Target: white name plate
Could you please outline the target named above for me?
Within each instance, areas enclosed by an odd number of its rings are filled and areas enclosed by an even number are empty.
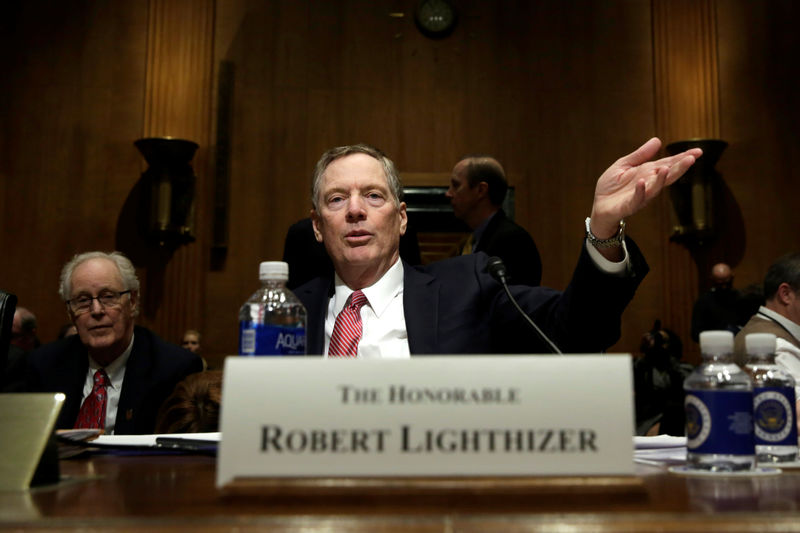
[[[237,479],[269,477],[444,476],[633,475],[633,422],[631,357],[626,355],[531,356],[419,356],[406,360],[351,360],[296,357],[228,357],[225,363],[217,487],[221,487]]]

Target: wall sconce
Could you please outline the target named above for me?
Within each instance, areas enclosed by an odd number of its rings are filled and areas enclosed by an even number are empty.
[[[673,228],[670,240],[686,245],[687,247],[700,246],[716,236],[714,220],[715,216],[714,204],[718,193],[716,184],[721,178],[714,168],[722,153],[727,146],[727,142],[716,139],[692,139],[670,143],[667,147],[668,154],[673,155],[691,148],[700,147],[704,153],[681,178],[670,187],[670,195],[673,206]]]
[[[196,143],[187,140],[166,138],[145,138],[134,141],[135,145],[147,161],[149,168],[141,174],[146,210],[146,235],[162,246],[168,245],[172,247],[194,241],[195,184],[196,178],[190,163],[198,147]]]

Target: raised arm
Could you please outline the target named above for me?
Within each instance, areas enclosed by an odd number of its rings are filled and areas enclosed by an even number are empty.
[[[702,153],[702,149],[694,148],[675,155],[650,162],[661,147],[661,141],[654,137],[633,152],[619,159],[602,174],[597,183],[591,214],[591,232],[600,239],[610,238],[617,233],[620,221],[642,209],[665,188],[681,177]],[[617,248],[607,248],[599,250],[611,261],[621,260],[621,251]]]

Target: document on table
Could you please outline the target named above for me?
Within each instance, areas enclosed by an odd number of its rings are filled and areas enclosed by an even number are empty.
[[[671,466],[684,464],[686,460],[686,436],[679,437],[666,435],[661,435],[652,437],[634,437],[634,462],[654,466]]]
[[[130,447],[156,447],[164,446],[163,442],[175,442],[186,441],[209,445],[218,445],[221,439],[221,432],[161,434],[129,435],[110,435],[98,434],[100,430],[58,430],[57,435],[61,441],[91,446]]]

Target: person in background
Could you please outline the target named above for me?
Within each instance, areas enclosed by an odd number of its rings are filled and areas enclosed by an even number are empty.
[[[753,333],[773,333],[776,337],[776,351],[775,362],[792,376],[796,383],[795,390],[798,411],[800,408],[800,253],[794,252],[782,256],[768,268],[763,284],[764,303],[736,335],[734,341],[734,360],[739,366],[744,367],[748,357],[745,341],[747,335]],[[800,429],[800,419],[796,422]]]
[[[649,435],[666,434],[676,436],[685,435],[685,423],[683,382],[693,370],[692,366],[681,362],[683,354],[682,343],[679,337],[674,331],[661,327],[661,320],[656,320],[652,329],[643,336],[640,347],[643,356],[634,361],[635,410],[636,414],[636,435]]]
[[[188,433],[211,432],[219,431],[219,425],[220,407],[222,395],[222,371],[206,371],[190,375],[177,384],[174,390],[164,403],[160,409],[155,433]]]
[[[398,172],[391,160],[379,150],[366,144],[333,148],[322,155],[316,166],[312,187],[312,219],[316,239],[325,245],[336,272],[306,283],[294,291],[307,309],[307,353],[368,358],[407,358],[415,354],[533,353],[550,352],[550,346],[537,337],[509,300],[501,284],[488,272],[489,258],[485,253],[467,254],[415,268],[399,259],[399,241],[407,226],[407,215]],[[662,145],[655,137],[630,154],[617,160],[598,179],[589,218],[582,222],[586,232],[570,285],[563,293],[542,287],[514,285],[510,289],[522,308],[564,352],[591,353],[605,350],[620,338],[620,316],[649,268],[635,244],[624,236],[624,218],[633,215],[680,177],[703,152],[697,148],[650,162]]]
[[[699,335],[702,331],[713,330],[727,330],[736,334],[757,309],[757,305],[753,306],[750,299],[733,287],[734,274],[730,266],[725,263],[717,263],[712,268],[710,277],[711,281],[711,287],[709,291],[700,295],[693,306],[691,321],[691,335],[694,342],[699,342]]]
[[[197,330],[189,329],[184,332],[181,343],[182,347],[196,354],[200,354],[202,350],[201,349],[201,335]]]
[[[36,317],[29,309],[22,307],[17,307],[15,311],[12,326],[11,344],[20,348],[25,352],[29,352],[39,347],[41,344],[37,335],[38,326]]]
[[[61,274],[59,292],[71,321],[76,326],[77,334],[43,346],[28,355],[27,390],[31,392],[62,392],[66,397],[56,424],[57,429],[76,428],[98,428],[113,434],[148,434],[154,431],[157,411],[178,382],[191,374],[202,370],[202,361],[197,355],[165,342],[148,329],[135,325],[140,299],[140,285],[134,267],[128,258],[121,253],[89,252],[75,256],[64,265]]]
[[[31,311],[24,307],[17,307],[14,312],[9,345],[5,370],[0,387],[0,392],[22,392],[25,387],[25,371],[28,354],[41,345],[40,341],[37,335],[38,325],[36,317]]]
[[[535,286],[541,284],[542,268],[540,256],[534,240],[527,231],[509,218],[501,207],[509,189],[504,170],[500,163],[492,157],[483,155],[476,155],[463,157],[453,168],[449,190],[445,193],[451,202],[455,216],[464,222],[472,229],[472,233],[461,253],[485,252],[488,256],[496,256],[503,260],[511,283]]]

